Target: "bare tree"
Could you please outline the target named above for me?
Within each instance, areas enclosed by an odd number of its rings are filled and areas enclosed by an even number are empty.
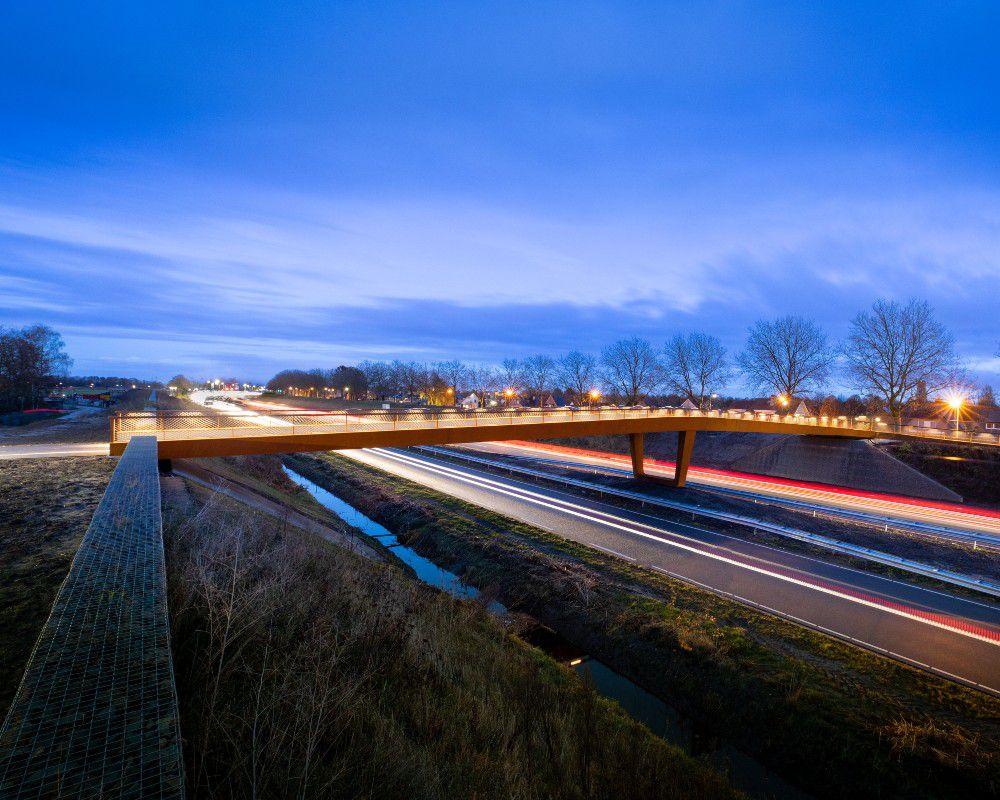
[[[709,398],[714,391],[720,389],[730,376],[730,371],[726,357],[726,349],[717,338],[711,335],[696,332],[686,336],[677,335],[668,341],[665,349],[664,370],[667,383],[672,391],[685,397],[703,409],[710,405]]]
[[[58,376],[64,375],[73,361],[64,353],[64,343],[60,334],[45,325],[36,324],[18,329],[7,329],[0,326],[0,411],[34,405],[55,383]]]
[[[844,348],[850,372],[858,389],[878,398],[898,425],[901,420],[902,412],[922,387],[932,393],[956,379],[959,368],[955,353],[953,336],[934,318],[932,309],[926,301],[911,299],[906,305],[879,298],[868,311],[860,312],[852,322],[850,334]]]
[[[392,366],[382,361],[364,360],[358,366],[365,376],[369,390],[377,400],[383,400],[396,393],[396,388]]]
[[[808,391],[820,389],[828,378],[835,355],[828,346],[825,334],[812,320],[790,315],[771,321],[758,321],[750,328],[746,347],[736,360],[748,382],[755,390],[776,393],[788,402]]]
[[[520,360],[512,358],[503,360],[501,367],[500,375],[505,388],[512,389],[517,393],[524,388],[526,379],[524,366]]]
[[[555,372],[556,363],[551,357],[544,355],[534,355],[525,359],[522,363],[524,375],[525,388],[541,403],[541,398],[545,391],[550,388]]]
[[[397,371],[400,390],[406,395],[412,398],[428,390],[430,380],[429,371],[423,366],[413,361],[404,363],[399,361],[393,361],[393,368]]]
[[[655,350],[649,342],[637,337],[619,340],[602,351],[603,377],[608,386],[628,404],[633,404],[656,389],[661,382],[661,367]]]
[[[448,387],[456,393],[462,388],[462,384],[467,380],[469,372],[469,368],[462,362],[458,360],[452,360],[448,361],[438,362],[433,366],[437,372],[444,380]]]
[[[578,396],[584,396],[592,389],[596,370],[596,360],[594,356],[576,351],[572,351],[560,359],[558,365],[558,379],[566,388],[571,390]]]

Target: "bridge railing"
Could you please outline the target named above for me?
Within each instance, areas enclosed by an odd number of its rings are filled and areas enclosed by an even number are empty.
[[[807,416],[745,410],[716,410],[706,411],[675,408],[630,407],[626,408],[536,409],[532,408],[467,410],[459,409],[428,409],[333,411],[244,410],[231,412],[191,411],[129,412],[116,415],[112,421],[112,442],[126,442],[134,435],[153,435],[162,440],[310,434],[510,425],[676,417],[748,420],[829,429],[849,430],[876,435],[902,434],[940,440],[1000,445],[1000,432],[943,431],[909,426],[896,427],[879,418]]]

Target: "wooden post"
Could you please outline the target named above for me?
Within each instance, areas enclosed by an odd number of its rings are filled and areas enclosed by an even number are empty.
[[[674,484],[677,488],[682,488],[685,484],[694,444],[695,434],[695,430],[683,430],[678,432],[678,441],[675,471]]]
[[[629,437],[633,476],[637,478],[644,476],[644,435],[641,433],[631,433]]]

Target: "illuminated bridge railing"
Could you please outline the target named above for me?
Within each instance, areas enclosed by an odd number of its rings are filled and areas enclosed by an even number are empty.
[[[711,419],[786,424],[800,432],[803,426],[816,428],[818,434],[825,430],[884,436],[898,434],[945,441],[1000,445],[1000,432],[938,431],[933,429],[904,426],[898,429],[876,418],[812,417],[745,411],[703,411],[680,409],[643,408],[567,409],[513,409],[495,410],[423,409],[355,411],[283,411],[247,410],[238,412],[194,411],[132,412],[118,415],[112,421],[112,442],[125,442],[135,435],[153,435],[162,440],[210,439],[232,437],[323,434],[481,427],[660,418],[692,418],[694,428],[699,426],[695,420]]]

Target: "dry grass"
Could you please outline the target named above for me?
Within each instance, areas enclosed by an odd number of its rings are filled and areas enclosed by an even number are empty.
[[[109,458],[32,459],[0,461],[0,720],[4,716],[16,690],[36,639],[48,615],[55,596],[104,491],[116,462]]]
[[[936,796],[941,797],[988,796],[1000,791],[1000,701],[679,582],[338,456],[290,456],[296,469],[340,496],[476,586],[489,588],[508,606],[532,614],[713,731],[730,739],[789,779],[823,798],[875,794],[884,797]],[[916,741],[897,720],[920,729],[928,719],[937,720],[936,734]]]
[[[168,501],[177,509],[167,528],[169,586],[175,656],[191,798],[377,797],[382,798],[694,798],[732,796],[721,777],[635,724],[566,669],[510,637],[480,606],[430,590],[391,567],[372,564],[204,492],[202,507],[185,508],[173,492]]]

